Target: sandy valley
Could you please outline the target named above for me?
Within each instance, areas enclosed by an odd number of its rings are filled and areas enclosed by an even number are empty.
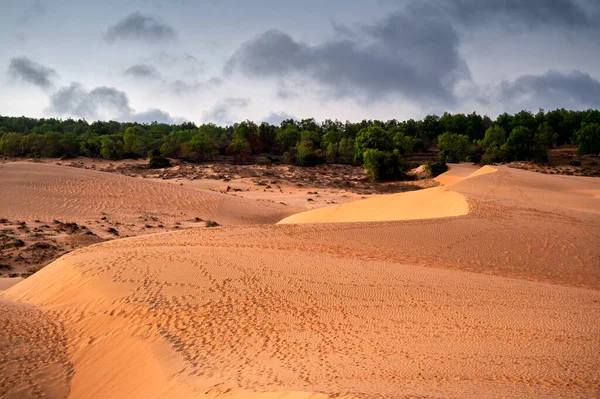
[[[595,397],[600,395],[600,180],[588,177],[545,175],[503,167],[456,165],[435,180],[438,186],[398,194],[348,193],[348,201],[325,200],[310,210],[305,193],[292,192],[303,201],[282,200],[201,186],[203,180],[183,184],[45,164],[15,163],[0,165],[0,217],[6,218],[6,243],[19,231],[30,230],[24,249],[36,244],[34,233],[51,235],[58,243],[88,238],[92,245],[64,247],[67,253],[25,280],[0,279],[0,397],[139,398],[243,398],[566,397]],[[206,221],[215,221],[219,226],[206,228]]]

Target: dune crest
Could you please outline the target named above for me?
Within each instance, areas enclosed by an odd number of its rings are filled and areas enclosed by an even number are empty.
[[[437,181],[443,186],[416,191],[386,195],[382,195],[367,199],[313,210],[293,215],[281,220],[278,224],[323,223],[391,221],[405,220],[428,219],[466,215],[470,209],[464,195],[449,189],[452,185],[464,180],[496,172],[496,168],[489,166],[476,170],[472,167],[464,165],[454,165],[450,171],[438,176]]]

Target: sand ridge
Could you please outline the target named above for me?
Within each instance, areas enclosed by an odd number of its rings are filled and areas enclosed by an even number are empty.
[[[498,170],[489,166],[479,169],[470,166],[454,165],[450,171],[435,179],[443,186],[410,192],[376,196],[368,199],[326,207],[293,215],[281,220],[279,224],[355,222],[367,222],[422,219],[430,219],[466,215],[469,211],[468,203],[465,197],[459,193],[450,189],[455,184],[461,181],[494,172]]]
[[[442,397],[592,397],[600,395],[600,247],[598,199],[590,194],[600,187],[594,179],[539,180],[531,173],[499,167],[496,171],[449,183],[445,188],[465,197],[470,212],[454,217],[378,222],[229,226],[158,234],[112,241],[73,251],[0,295],[6,300],[33,305],[49,319],[62,322],[67,343],[64,351],[75,372],[70,381],[70,398],[293,397],[397,398],[413,396]],[[554,193],[567,195],[568,201],[549,199]]]

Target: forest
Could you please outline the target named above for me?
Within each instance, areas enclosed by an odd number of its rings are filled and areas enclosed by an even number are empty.
[[[513,114],[503,113],[494,120],[477,114],[457,114],[429,115],[421,120],[390,121],[366,120],[356,123],[327,119],[319,124],[315,119],[283,120],[279,126],[266,123],[258,124],[248,120],[228,126],[209,124],[196,125],[190,122],[174,125],[155,123],[148,124],[76,120],[46,119],[0,116],[0,154],[9,157],[59,157],[65,159],[78,156],[116,160],[128,158],[150,158],[150,165],[156,167],[168,166],[170,159],[179,159],[191,162],[204,162],[213,160],[220,156],[228,156],[233,163],[252,163],[257,155],[263,155],[264,162],[281,162],[310,167],[327,162],[362,165],[374,181],[402,179],[411,165],[404,160],[408,154],[438,150],[438,163],[432,168],[443,168],[446,162],[469,162],[487,164],[515,161],[547,162],[549,148],[570,144],[578,145],[579,154],[599,155],[600,151],[600,110],[575,111],[558,109],[547,112],[541,110],[534,114],[526,110]]]

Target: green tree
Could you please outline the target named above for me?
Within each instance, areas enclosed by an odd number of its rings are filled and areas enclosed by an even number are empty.
[[[80,150],[81,142],[80,136],[73,132],[69,132],[62,135],[60,141],[60,145],[63,151],[63,155],[76,156],[78,155]]]
[[[506,139],[506,135],[504,131],[501,127],[497,125],[493,125],[493,126],[486,130],[484,137],[481,144],[486,147],[499,147],[505,143]]]
[[[122,141],[119,137],[111,136],[105,136],[101,138],[101,144],[100,155],[105,159],[114,160],[118,160],[123,159],[124,153],[124,146]]]
[[[448,162],[453,163],[460,162],[465,160],[470,151],[470,141],[468,136],[449,132],[446,132],[438,137],[439,160],[442,162]]]
[[[13,133],[8,133],[2,136],[0,142],[0,150],[3,155],[7,156],[16,157],[24,155],[23,151],[22,142],[22,136],[16,133],[12,132]]]
[[[298,165],[303,166],[315,166],[324,163],[323,155],[321,150],[315,150],[314,145],[312,141],[302,141],[295,147],[296,153],[296,161]]]
[[[389,134],[393,134],[393,148],[398,151],[402,154],[404,154],[412,152],[415,146],[415,138],[409,136],[405,136],[401,130],[397,128],[394,128],[389,131]]]
[[[102,146],[101,137],[90,135],[83,135],[80,147],[80,151],[84,156],[92,158],[96,158],[101,156],[101,148]]]
[[[402,159],[397,151],[392,152],[369,148],[363,153],[364,167],[372,181],[387,181],[401,179],[404,175],[405,170],[403,164],[404,164]]]
[[[233,133],[233,138],[230,147],[234,154],[241,155],[249,150],[250,152],[248,156],[252,153],[256,153],[259,149],[259,130],[257,125],[251,121],[243,121],[236,126]]]
[[[199,133],[193,136],[189,142],[183,144],[182,148],[183,156],[184,158],[194,162],[199,162],[212,159],[218,154],[217,146],[213,138],[206,132],[202,133]]]
[[[291,123],[286,124],[282,123],[282,126],[278,132],[276,138],[277,143],[281,146],[282,151],[287,151],[296,146],[300,140],[301,134],[299,128],[295,124]]]
[[[23,137],[22,143],[22,147],[23,151],[27,157],[37,158],[42,157],[47,155],[48,145],[47,141],[44,136],[36,133],[31,133]]]
[[[363,160],[363,155],[367,149],[372,149],[387,152],[391,152],[393,148],[393,139],[385,130],[380,127],[374,126],[370,126],[370,127],[362,129],[358,134],[355,141],[355,158],[359,160]],[[372,155],[373,158],[376,155]]]
[[[123,141],[124,149],[125,153],[135,157],[142,157],[146,155],[148,151],[149,144],[150,138],[148,133],[142,126],[136,125],[126,128],[123,137]]]
[[[156,149],[154,149],[149,151],[148,155],[149,161],[149,165],[147,166],[151,169],[156,169],[169,167],[171,166],[171,162],[165,157],[161,154],[160,150]]]
[[[600,123],[588,123],[580,129],[577,132],[575,137],[576,141],[579,145],[578,154],[585,154],[598,155],[600,152]]]
[[[534,141],[534,135],[531,130],[523,126],[516,126],[511,132],[506,142],[505,146],[509,160],[515,161],[524,160],[530,160],[532,157]]]
[[[544,124],[539,125],[534,135],[534,142],[532,152],[532,157],[535,161],[540,162],[548,162],[548,151],[553,145],[557,141],[557,136],[547,122],[542,123]]]
[[[48,157],[59,157],[63,155],[64,151],[62,143],[63,134],[55,131],[48,131],[43,135],[46,148],[42,152],[43,156]]]

